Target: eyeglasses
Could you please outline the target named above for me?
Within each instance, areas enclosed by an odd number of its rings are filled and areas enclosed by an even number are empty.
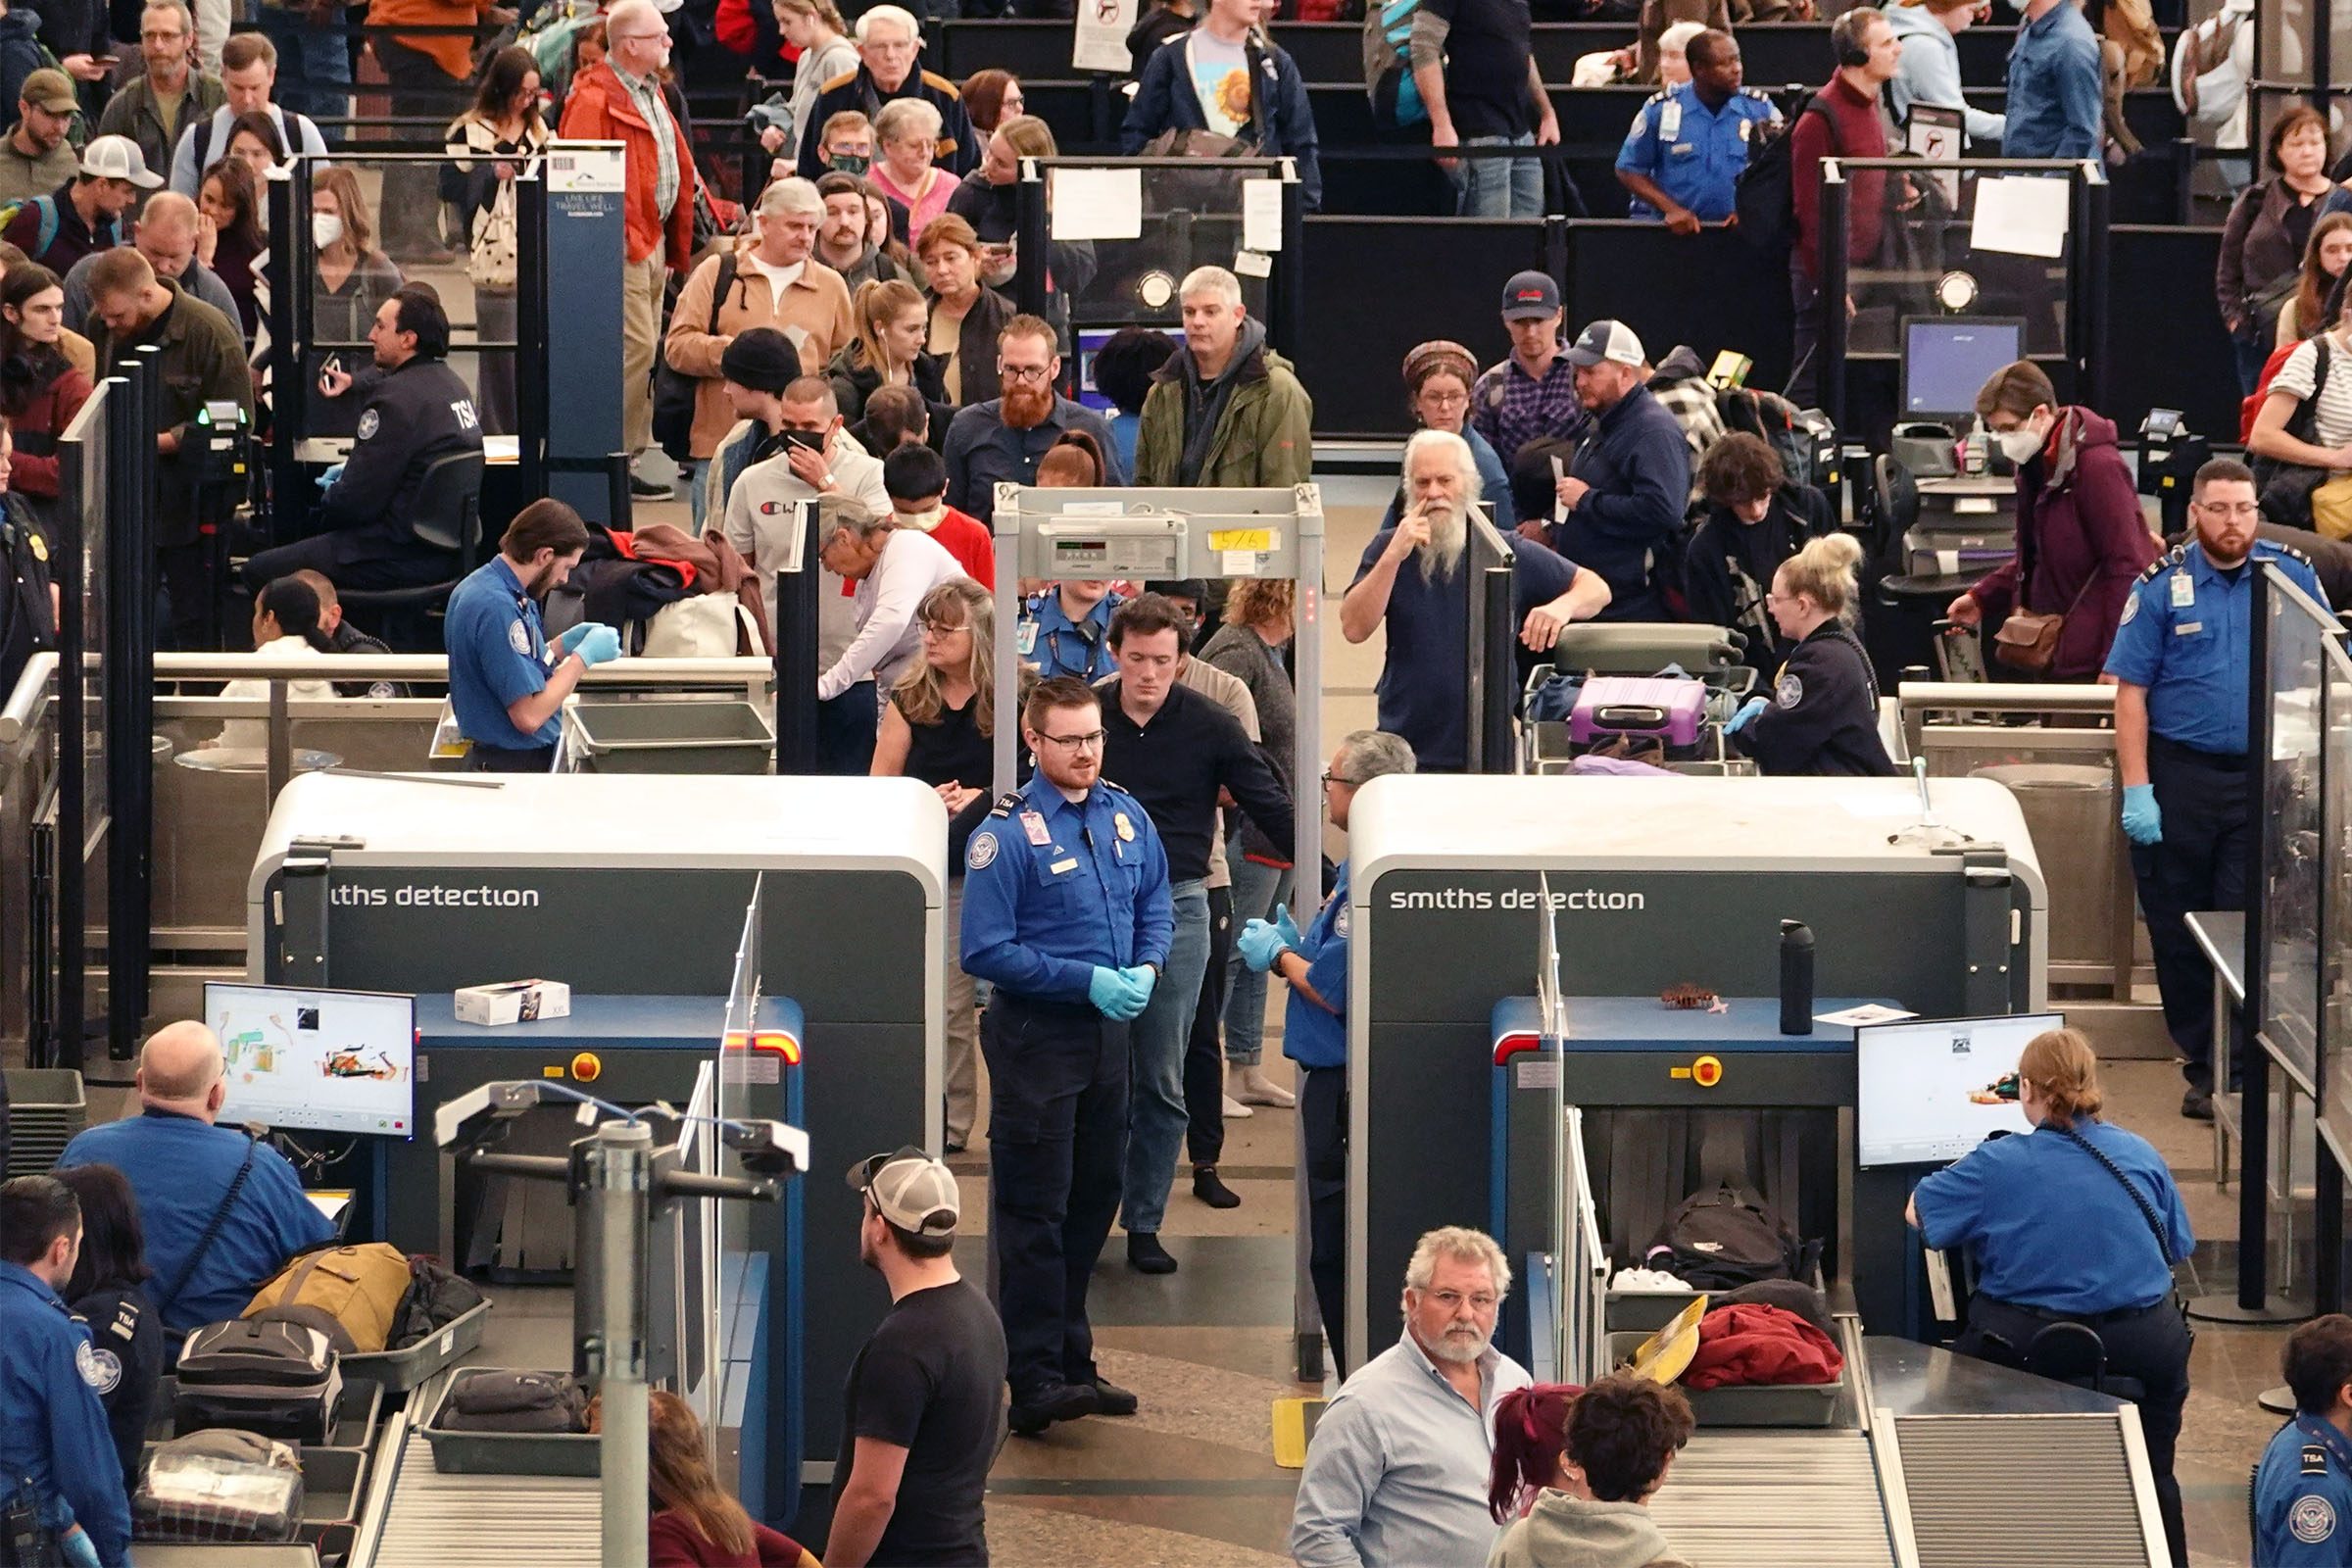
[[[1354,788],[1358,782],[1338,773],[1329,766],[1321,771],[1320,778],[1322,784],[1326,789],[1336,784]]]
[[[1076,735],[1058,736],[1040,733],[1037,737],[1040,741],[1075,752],[1101,749],[1105,739],[1105,731],[1100,729]]]
[[[1052,365],[1024,367],[1000,364],[1001,378],[1015,381],[1044,383],[1050,380],[1054,368]]]
[[[2197,508],[2209,515],[2238,519],[2251,519],[2259,514],[2259,506],[2253,502],[2196,502]]]
[[[642,43],[658,41],[665,44],[671,42],[671,34],[664,29],[658,31],[648,31],[625,35],[616,35],[612,41],[621,43],[636,42]]]
[[[1491,1293],[1478,1293],[1466,1296],[1458,1292],[1448,1290],[1425,1293],[1428,1298],[1450,1313],[1457,1311],[1466,1302],[1476,1314],[1485,1315],[1494,1312],[1498,1305],[1499,1297]]]
[[[951,623],[925,619],[921,624],[921,636],[945,638],[969,629],[964,623]]]

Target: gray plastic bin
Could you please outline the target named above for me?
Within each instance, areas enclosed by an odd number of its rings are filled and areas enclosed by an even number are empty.
[[[2048,956],[2051,963],[2111,967],[2115,954],[2116,867],[2128,851],[2121,832],[2116,771],[2104,764],[2028,762],[1987,765],[1974,769],[1970,776],[1993,780],[2012,791],[2032,838],[2049,893]]]
[[[1684,1389],[1699,1427],[1827,1427],[1835,1424],[1851,1375],[1849,1367],[1841,1367],[1839,1379],[1831,1384],[1736,1387],[1699,1391]],[[1648,1335],[1642,1331],[1611,1332],[1608,1343],[1613,1366],[1629,1361]]]
[[[339,1363],[347,1384],[355,1380],[378,1386],[386,1394],[412,1390],[480,1346],[492,1301],[486,1298],[481,1303],[448,1323],[442,1330],[404,1349],[342,1356]]]
[[[566,740],[574,749],[576,771],[638,774],[765,774],[772,770],[776,736],[768,715],[749,701],[578,702],[566,719],[577,735]]]
[[[54,1167],[66,1145],[89,1124],[82,1074],[75,1070],[48,1068],[9,1068],[3,1074],[10,1103],[7,1177],[45,1173]]]
[[[506,1434],[449,1430],[439,1425],[452,1390],[444,1388],[422,1434],[433,1451],[436,1470],[446,1474],[526,1475],[592,1478],[601,1475],[601,1437],[588,1434]]]
[[[383,1400],[383,1389],[371,1382],[345,1380],[336,1408],[328,1446],[335,1449],[367,1449],[372,1445],[376,1420]],[[146,1434],[148,1444],[161,1443],[176,1436],[172,1407],[176,1390],[176,1378],[168,1374],[159,1379],[156,1400]]]

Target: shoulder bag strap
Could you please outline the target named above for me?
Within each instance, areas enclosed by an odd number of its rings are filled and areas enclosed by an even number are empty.
[[[2141,1214],[2159,1250],[2160,1256],[2169,1270],[2173,1262],[2168,1236],[2163,1224],[2147,1198],[2110,1158],[2076,1130],[2070,1127],[2056,1131],[2085,1152],[2122,1186]]]
[[[154,1301],[159,1318],[171,1308],[210,1250],[250,1174],[258,1149],[258,1143],[249,1137],[244,1158],[207,1226],[170,1285]]]
[[[714,279],[707,333],[713,336],[717,335],[721,307],[726,294],[734,285],[739,275],[737,253],[730,251],[721,255]],[[774,306],[781,306],[781,300],[770,302]]]

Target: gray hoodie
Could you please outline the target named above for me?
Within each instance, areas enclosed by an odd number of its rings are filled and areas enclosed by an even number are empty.
[[[1543,1490],[1532,1511],[1503,1530],[1489,1557],[1488,1568],[1690,1568],[1674,1551],[1642,1503],[1585,1500],[1555,1490]]]

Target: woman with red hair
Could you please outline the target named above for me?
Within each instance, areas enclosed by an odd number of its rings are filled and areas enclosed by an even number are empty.
[[[1489,1505],[1497,1524],[1506,1524],[1525,1515],[1544,1489],[1563,1492],[1582,1498],[1590,1495],[1582,1472],[1566,1455],[1566,1432],[1581,1387],[1561,1384],[1539,1384],[1504,1395],[1495,1411]]]

